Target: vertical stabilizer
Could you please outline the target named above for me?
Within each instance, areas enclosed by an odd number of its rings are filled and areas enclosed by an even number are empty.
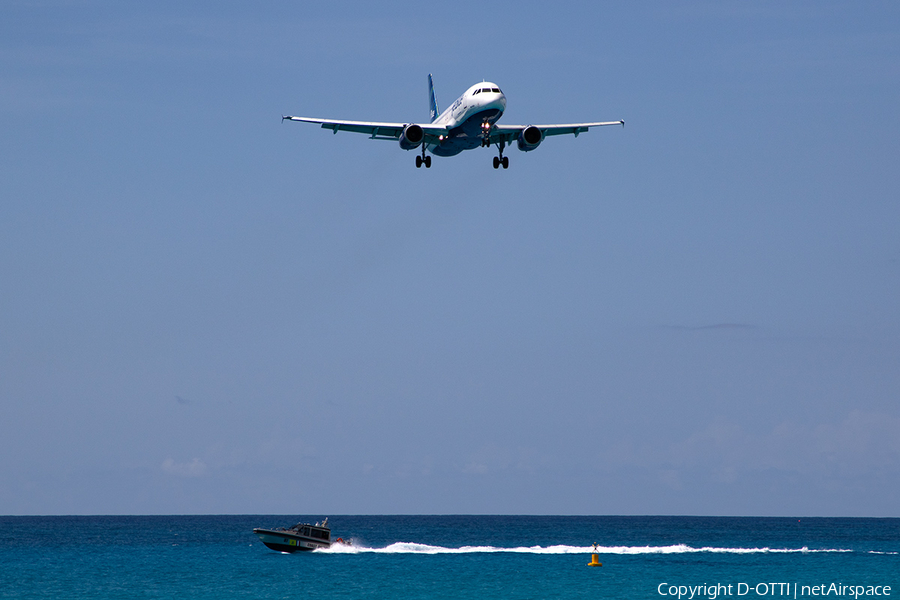
[[[435,121],[439,114],[439,110],[436,102],[432,78],[432,74],[429,74],[428,79],[429,92],[430,108],[430,116],[431,122]]]

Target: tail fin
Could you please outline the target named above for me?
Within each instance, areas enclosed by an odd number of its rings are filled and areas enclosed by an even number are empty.
[[[439,114],[439,110],[436,101],[434,91],[432,76],[433,75],[429,74],[428,79],[429,92],[430,102],[430,116],[431,122],[435,121]]]

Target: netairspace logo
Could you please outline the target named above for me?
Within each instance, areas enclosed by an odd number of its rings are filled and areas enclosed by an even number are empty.
[[[743,597],[750,594],[766,597],[783,597],[796,599],[802,597],[827,596],[852,597],[856,599],[865,596],[891,596],[891,586],[877,585],[846,585],[842,583],[836,583],[813,585],[802,585],[797,583],[775,582],[749,584],[744,582],[728,584],[675,585],[663,582],[656,588],[660,596],[671,596],[680,600],[690,600],[702,598],[712,600],[720,597],[731,596]]]

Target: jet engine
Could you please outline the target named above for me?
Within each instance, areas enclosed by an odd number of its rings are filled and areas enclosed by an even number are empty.
[[[543,137],[541,130],[533,125],[529,125],[520,131],[517,141],[519,150],[527,152],[536,149],[542,141]]]
[[[424,138],[424,132],[422,127],[416,124],[409,124],[404,127],[399,140],[400,147],[405,150],[410,150],[419,146],[422,142]]]

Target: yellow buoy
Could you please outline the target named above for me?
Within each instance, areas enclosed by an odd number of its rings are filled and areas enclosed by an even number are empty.
[[[602,563],[599,562],[599,556],[596,542],[593,546],[594,551],[591,556],[591,562],[587,566],[597,567],[598,566],[602,566]]]

